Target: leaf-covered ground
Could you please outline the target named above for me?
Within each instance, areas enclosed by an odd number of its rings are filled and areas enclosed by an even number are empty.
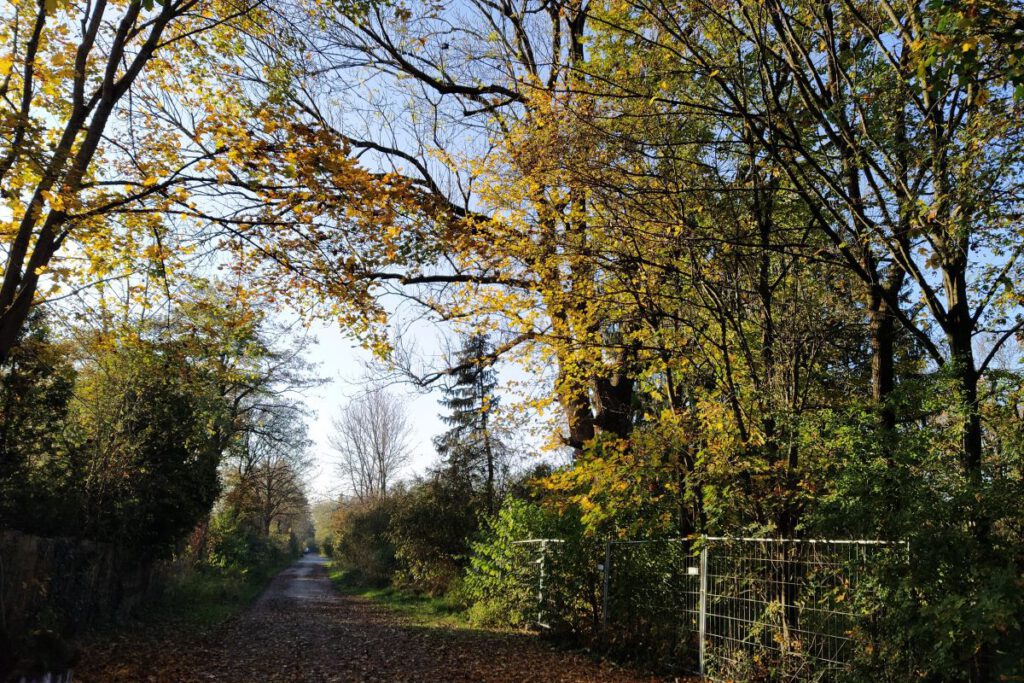
[[[253,608],[211,633],[123,634],[118,639],[87,647],[75,671],[76,682],[217,681],[250,682],[266,681],[465,682],[566,682],[633,683],[655,679],[594,661],[582,655],[557,651],[530,636],[457,629],[419,627],[365,598],[339,595],[329,582],[321,559],[307,557],[275,578]]]

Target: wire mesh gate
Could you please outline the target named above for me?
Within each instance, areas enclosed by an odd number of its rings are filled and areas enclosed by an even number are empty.
[[[699,672],[713,679],[753,680],[767,675],[785,680],[836,681],[862,651],[870,648],[872,610],[878,605],[874,595],[880,568],[908,562],[908,544],[877,541],[703,537],[699,539],[678,539],[607,542],[599,566],[604,578],[601,587],[601,631],[607,645],[642,655],[667,670]],[[523,542],[536,550],[538,623],[552,619],[552,575],[545,576],[543,569],[559,557],[557,539],[534,539]]]
[[[695,552],[696,544],[681,540],[666,540],[609,542],[605,545],[603,567],[604,581],[601,637],[608,648],[650,663],[660,670],[687,673],[699,670],[699,628],[700,580]]]
[[[738,538],[707,538],[700,552],[700,671],[711,676],[749,676],[768,670],[789,680],[833,680],[852,662],[858,650],[868,645],[863,605],[872,604],[874,570],[894,559],[906,559],[906,545],[875,541]]]
[[[535,624],[543,628],[550,628],[550,618],[557,608],[552,604],[551,595],[550,579],[552,561],[550,556],[549,549],[565,542],[561,539],[540,538],[514,541],[512,545],[521,547],[526,553],[524,557],[520,558],[520,562],[512,564],[525,569],[526,585],[536,585],[536,603],[537,607]]]

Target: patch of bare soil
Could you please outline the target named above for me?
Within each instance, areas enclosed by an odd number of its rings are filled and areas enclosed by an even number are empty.
[[[277,576],[259,600],[245,613],[210,634],[178,633],[156,637],[141,633],[123,635],[119,641],[89,647],[76,667],[74,680],[86,683],[154,681],[183,682],[201,681],[248,682],[277,681],[310,682],[492,682],[496,683],[553,682],[635,683],[659,680],[592,660],[582,655],[554,650],[532,636],[416,626],[365,598],[339,595],[329,583],[322,558],[308,556]]]

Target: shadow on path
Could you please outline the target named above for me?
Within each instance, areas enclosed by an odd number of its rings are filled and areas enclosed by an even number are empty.
[[[597,663],[581,655],[553,650],[537,639],[527,635],[416,626],[365,598],[340,595],[328,580],[323,557],[308,555],[277,576],[249,610],[208,636],[183,637],[177,641],[126,643],[101,655],[85,654],[75,680],[93,683],[131,681],[226,681],[242,683],[266,681],[425,682],[431,681],[512,683],[523,682],[567,682],[632,683],[654,680],[629,671]]]

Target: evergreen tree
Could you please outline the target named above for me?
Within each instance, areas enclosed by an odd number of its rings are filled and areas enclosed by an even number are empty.
[[[498,405],[496,373],[489,365],[489,344],[485,335],[478,334],[467,338],[458,354],[452,378],[440,402],[450,413],[442,418],[451,428],[434,440],[435,447],[443,462],[443,468],[450,476],[468,481],[474,491],[482,491],[486,508],[490,515],[496,510],[496,483],[502,463],[505,447],[494,427],[492,417]]]

